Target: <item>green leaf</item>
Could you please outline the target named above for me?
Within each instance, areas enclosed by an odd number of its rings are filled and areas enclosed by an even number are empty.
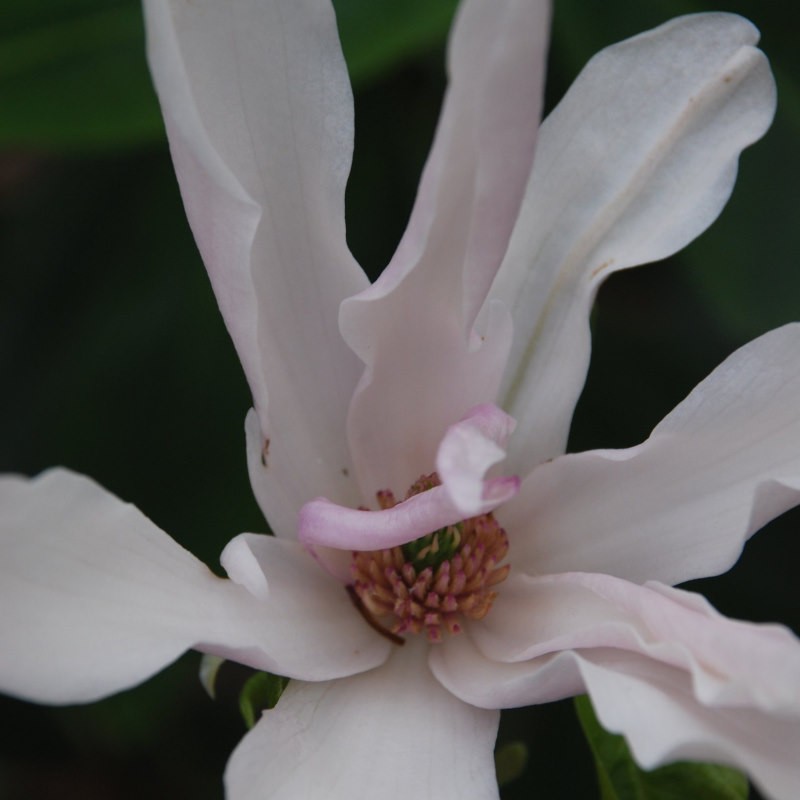
[[[357,87],[372,81],[399,64],[432,49],[445,40],[458,0],[405,0],[401,3],[379,2],[372,0],[334,0],[341,40],[352,81]]]
[[[520,777],[524,773],[528,760],[528,749],[525,743],[521,741],[511,741],[497,747],[494,758],[498,786],[502,788],[504,786]]]
[[[4,5],[4,19],[0,27],[0,94],[3,98],[3,113],[0,117],[0,144],[65,149],[83,149],[137,144],[159,138],[164,134],[157,103],[145,62],[141,4],[132,0],[51,0],[41,3],[31,3],[27,0],[8,0]]]
[[[3,113],[0,117],[0,145],[76,151],[134,146],[163,138],[163,125],[146,64],[141,4],[136,0],[5,0],[0,28],[0,95],[3,99]],[[402,4],[376,3],[372,0],[337,0],[336,5],[342,42],[355,85],[371,82],[398,64],[428,51],[444,41],[457,0],[432,3],[427,0],[406,0]]]
[[[245,683],[242,689],[239,700],[240,710],[248,730],[254,726],[262,711],[274,708],[289,682],[288,678],[265,672],[258,672],[249,678]]]
[[[719,765],[688,762],[678,762],[650,771],[643,770],[634,761],[623,737],[604,730],[597,719],[588,697],[584,696],[575,699],[576,710],[594,757],[602,800],[712,800],[745,800],[748,796],[748,783],[746,777],[734,769]]]

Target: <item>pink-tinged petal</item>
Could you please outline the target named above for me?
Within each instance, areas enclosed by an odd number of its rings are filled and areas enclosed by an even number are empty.
[[[498,794],[492,755],[499,714],[466,705],[440,686],[425,666],[425,648],[413,643],[395,651],[385,666],[353,678],[323,683],[291,682],[275,709],[266,712],[233,753],[224,778],[228,800],[328,800],[332,797],[360,800],[406,800],[410,798],[435,798],[439,800],[497,800]]]
[[[451,499],[466,518],[482,513],[487,497],[498,491],[516,490],[519,482],[512,480],[486,481],[484,477],[489,468],[505,458],[505,446],[516,424],[514,420],[492,404],[485,404],[472,409],[462,420],[449,427],[439,447],[436,462],[437,473]],[[503,501],[514,495],[508,494]]]
[[[352,152],[353,122],[352,98],[332,8],[327,0],[278,0],[266,3],[255,0],[148,0],[145,4],[149,56],[187,214],[221,309],[250,384],[258,417],[258,448],[268,466],[251,472],[264,510],[274,530],[293,536],[297,511],[307,498],[320,492],[346,502],[359,500],[349,470],[345,431],[346,410],[362,368],[339,334],[337,317],[340,300],[363,289],[368,282],[345,245],[344,192]]]
[[[680,670],[637,657],[607,652],[581,654],[580,669],[601,723],[610,730],[624,734],[637,761],[647,770],[682,759],[727,763],[745,770],[762,793],[773,800],[795,800],[800,782],[800,719],[743,708],[710,708],[698,703],[687,675]]]
[[[448,58],[450,82],[436,136],[407,230],[390,265],[372,287],[343,303],[340,324],[343,335],[368,368],[350,409],[349,434],[351,448],[365,497],[387,486],[399,492],[432,466],[436,446],[447,428],[469,408],[495,399],[510,341],[509,321],[505,310],[492,306],[477,333],[472,324],[505,252],[531,165],[539,118],[550,5],[542,0],[512,0],[501,5],[470,0],[462,4],[451,37]]]
[[[703,705],[755,708],[774,714],[800,716],[800,641],[781,625],[760,625],[728,619],[717,613],[701,596],[653,583],[642,586],[607,575],[580,573],[534,577],[516,574],[503,584],[490,613],[480,624],[471,626],[471,634],[478,647],[492,660],[504,662],[527,662],[558,651],[609,648],[630,651],[685,670],[691,676],[696,697]]]
[[[465,518],[463,510],[455,504],[444,486],[437,486],[400,502],[392,508],[373,511],[343,507],[323,498],[317,498],[304,506],[300,511],[299,540],[311,550],[318,545],[347,550],[377,550],[401,545],[458,522]],[[474,515],[489,513],[512,497],[519,487],[519,481],[512,476],[486,480],[483,496]]]
[[[727,763],[745,770],[765,795],[776,800],[794,800],[800,780],[800,718],[776,711],[770,712],[756,707],[705,705],[698,697],[688,672],[631,652],[605,648],[563,651],[527,661],[506,663],[490,659],[465,635],[448,640],[443,646],[432,648],[430,660],[433,673],[448,690],[468,703],[487,708],[505,708],[548,702],[588,691],[601,720],[608,729],[625,734],[638,762],[647,769],[684,759]]]
[[[736,561],[747,538],[773,518],[800,501],[800,325],[792,324],[768,333],[735,352],[659,424],[645,443],[623,451],[598,451],[569,455],[540,466],[525,480],[518,495],[498,512],[498,519],[509,534],[514,561],[520,570],[536,574],[572,571],[605,572],[639,583],[652,578],[670,584],[723,572]]]
[[[562,101],[542,125],[531,179],[509,247],[490,294],[511,309],[514,325],[514,343],[498,403],[520,422],[509,452],[509,470],[524,475],[532,466],[564,452],[571,415],[585,378],[590,352],[589,310],[599,284],[613,271],[665,258],[688,244],[717,217],[731,193],[741,150],[763,135],[775,111],[775,87],[764,55],[754,48],[759,32],[743,18],[724,14],[703,14],[681,18],[604,50],[590,61]]]
[[[328,679],[373,667],[385,658],[389,643],[381,642],[353,611],[340,584],[319,571],[297,544],[275,542],[267,575],[269,593],[258,598],[236,584],[217,577],[134,508],[88,479],[63,470],[52,470],[32,480],[9,476],[0,480],[0,684],[3,691],[32,700],[55,703],[87,702],[142,682],[193,646],[254,665],[309,679]]]

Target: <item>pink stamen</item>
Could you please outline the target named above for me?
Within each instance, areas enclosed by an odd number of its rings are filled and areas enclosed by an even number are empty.
[[[458,522],[457,550],[439,564],[419,570],[412,559],[408,560],[401,545],[374,551],[354,551],[352,566],[353,583],[349,588],[360,600],[362,613],[374,614],[376,630],[388,630],[393,636],[423,632],[431,643],[441,642],[445,633],[456,634],[462,631],[461,619],[482,619],[489,611],[496,596],[493,587],[505,580],[510,570],[510,565],[497,566],[506,556],[508,549],[507,535],[490,512]],[[408,496],[428,491],[438,486],[438,478],[433,474],[422,478],[414,484]],[[382,508],[390,510],[394,497],[390,491],[379,492],[378,501]],[[417,558],[426,558],[424,551],[418,551]]]

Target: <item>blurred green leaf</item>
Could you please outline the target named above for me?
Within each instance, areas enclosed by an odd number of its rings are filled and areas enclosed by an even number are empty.
[[[742,155],[739,175],[732,197],[720,218],[682,257],[689,268],[688,275],[721,326],[739,338],[752,337],[797,318],[800,310],[800,272],[798,268],[796,223],[800,218],[800,197],[797,192],[797,176],[800,169],[800,154],[796,146],[800,130],[800,91],[789,75],[778,73],[778,107],[775,121],[763,140],[756,143]]]
[[[77,0],[68,4],[62,0],[49,0],[44,3],[30,3],[26,0],[6,0],[0,35],[0,92],[3,98],[3,113],[0,117],[0,144],[55,149],[80,149],[137,144],[161,137],[163,129],[157,103],[144,60],[143,27],[140,4],[131,0]]]
[[[443,41],[450,25],[458,0],[441,0],[432,3],[428,0],[405,0],[401,3],[383,3],[372,0],[334,0],[343,48],[353,83],[358,86],[371,82],[398,64],[431,49]]]
[[[748,783],[746,777],[737,771],[720,765],[679,762],[650,771],[642,770],[634,761],[623,737],[605,731],[598,721],[588,697],[583,696],[575,699],[577,713],[595,760],[602,800],[691,800],[695,798],[706,800],[745,800],[748,795]]]
[[[289,682],[288,678],[265,672],[258,672],[247,680],[240,694],[240,710],[248,730],[254,726],[262,711],[274,708]]]
[[[505,743],[497,748],[494,758],[498,786],[501,788],[519,778],[524,772],[528,762],[529,754],[526,742],[516,740]]]
[[[0,145],[65,150],[80,150],[138,145],[163,137],[163,125],[145,61],[144,33],[141,6],[136,0],[48,0],[36,4],[25,0],[5,0],[0,28],[0,94],[3,99],[3,113],[0,117]],[[457,0],[433,3],[422,0],[408,0],[402,4],[375,3],[370,0],[339,0],[336,5],[344,48],[354,84],[369,83],[394,66],[435,46],[444,40]]]

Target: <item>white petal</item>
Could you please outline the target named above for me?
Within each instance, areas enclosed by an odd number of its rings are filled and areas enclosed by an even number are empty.
[[[213,637],[200,640],[197,648],[282,675],[310,680],[321,680],[348,675],[376,666],[385,660],[391,645],[366,626],[360,615],[354,608],[342,582],[328,574],[326,568],[314,561],[298,543],[255,534],[241,534],[228,544],[222,554],[221,561],[232,580],[246,588],[249,595],[237,603],[213,631]],[[256,577],[257,567],[263,572],[263,582]]]
[[[234,752],[225,775],[228,800],[327,800],[332,797],[353,800],[405,800],[409,798],[435,798],[439,800],[496,800],[498,796],[492,753],[499,715],[464,704],[440,686],[431,675],[425,662],[426,646],[411,642],[396,651],[383,667],[353,678],[318,684],[291,682],[275,709],[267,712]]]
[[[372,288],[342,304],[341,332],[367,366],[367,375],[356,396],[350,414],[350,442],[360,481],[367,499],[382,488],[402,492],[421,474],[432,470],[436,446],[447,428],[474,405],[495,400],[510,340],[507,314],[496,308],[487,315],[480,337],[470,329],[506,248],[532,159],[539,114],[549,12],[545,0],[512,0],[499,6],[479,0],[469,0],[461,7],[451,38],[448,59],[450,83],[435,140],[406,233],[391,263]]]
[[[760,625],[728,619],[717,613],[701,596],[654,583],[643,586],[606,575],[580,573],[533,577],[517,574],[503,584],[490,614],[470,631],[473,639],[485,654],[496,661],[528,661],[561,650],[584,650],[588,648],[612,648],[634,652],[683,669],[691,675],[697,700],[706,705],[756,708],[780,715],[793,715],[800,720],[800,641],[785,628],[777,625]]]
[[[30,482],[20,478],[4,477],[0,483],[1,554],[0,559],[0,684],[5,692],[50,703],[91,700],[144,680],[190,647],[196,637],[207,602],[214,597],[216,577],[130,505],[124,504],[87,479],[60,471],[51,471]]]
[[[644,661],[640,658],[602,653],[587,653],[580,660],[580,668],[600,721],[610,730],[624,734],[637,761],[646,769],[685,759],[726,763],[745,770],[764,795],[775,800],[795,800],[800,782],[800,721],[749,709],[707,708],[697,703],[685,673],[667,666]]]
[[[484,708],[513,708],[555,701],[579,694],[584,691],[584,684],[573,653],[566,651],[548,654],[529,661],[517,662],[501,662],[488,657],[476,644],[467,632],[454,636],[432,649],[430,661],[432,672],[443,686],[465,702]]]
[[[10,476],[0,479],[0,683],[1,690],[36,701],[57,703],[89,701],[139,683],[192,647],[239,659],[254,666],[313,679],[329,678],[370,668],[384,660],[388,645],[368,630],[349,605],[341,586],[315,567],[296,545],[275,541],[267,577],[271,583],[269,598],[259,600],[237,585],[217,577],[133,507],[122,502],[85,477],[55,469],[31,481]]]
[[[145,4],[149,54],[186,210],[221,309],[248,378],[259,420],[259,453],[269,439],[268,468],[254,473],[259,497],[274,529],[291,536],[296,512],[304,500],[321,493],[347,502],[359,500],[346,474],[349,466],[345,436],[346,409],[362,367],[338,334],[339,302],[368,284],[346,247],[344,225],[344,190],[352,152],[353,123],[352,99],[331,5],[325,0],[225,0],[148,0]]]
[[[497,512],[510,537],[512,558],[520,569],[535,574],[571,571],[604,572],[639,583],[652,578],[670,584],[726,571],[737,560],[746,539],[770,520],[800,502],[800,325],[794,324],[770,332],[735,352],[658,425],[646,442],[628,450],[590,452],[565,456],[536,469],[523,483],[518,496]]]
[[[716,218],[733,188],[739,152],[762,135],[772,119],[775,106],[774,84],[764,55],[753,47],[759,34],[744,18],[722,14],[706,14],[680,18],[601,52],[591,60],[557,108],[542,125],[533,171],[517,225],[491,294],[513,310],[514,342],[499,404],[520,422],[509,453],[509,470],[523,475],[534,465],[563,452],[574,405],[585,378],[590,348],[588,312],[599,284],[610,272],[667,257],[686,245]]]

